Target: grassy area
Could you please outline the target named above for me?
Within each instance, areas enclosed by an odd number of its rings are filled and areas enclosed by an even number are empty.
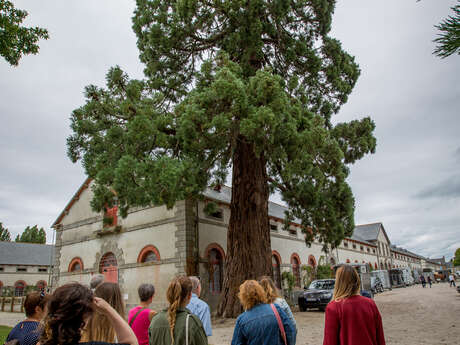
[[[7,326],[4,326],[0,325],[0,344],[4,344],[7,336],[12,328]]]

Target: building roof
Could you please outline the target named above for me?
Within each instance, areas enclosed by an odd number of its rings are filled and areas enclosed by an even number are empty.
[[[27,243],[7,242],[0,242],[0,264],[7,265],[23,265],[46,266],[50,266],[54,261],[54,246],[52,245]]]
[[[382,230],[389,244],[391,243],[387,235],[383,225],[380,221],[375,223],[365,224],[361,225],[357,225],[354,230],[353,234],[360,237],[369,242],[376,241],[378,237],[379,231]]]
[[[407,255],[418,258],[419,259],[424,259],[423,257],[419,255],[405,249],[400,247],[398,247],[395,245],[390,245],[390,247],[391,251],[399,253],[405,255]]]

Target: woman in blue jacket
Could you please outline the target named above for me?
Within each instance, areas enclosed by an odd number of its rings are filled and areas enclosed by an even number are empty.
[[[231,345],[295,345],[296,337],[296,331],[295,326],[288,316],[278,305],[266,303],[267,299],[265,291],[257,281],[253,280],[246,280],[240,287],[238,297],[245,311],[237,319]]]

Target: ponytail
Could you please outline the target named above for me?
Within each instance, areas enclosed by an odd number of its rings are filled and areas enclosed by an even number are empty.
[[[192,292],[192,284],[191,280],[187,277],[183,276],[179,276],[174,278],[169,285],[167,291],[166,295],[167,299],[170,304],[168,308],[168,320],[170,328],[170,335],[172,340],[172,344],[174,344],[174,331],[176,320],[176,313],[178,308],[182,306],[186,300],[188,295]]]

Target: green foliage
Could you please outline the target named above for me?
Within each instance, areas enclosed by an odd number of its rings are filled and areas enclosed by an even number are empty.
[[[459,248],[455,251],[455,255],[453,263],[454,266],[460,266],[460,248]]]
[[[31,54],[37,54],[39,50],[39,47],[37,43],[40,39],[49,39],[48,30],[39,27],[29,28],[23,27],[20,25],[28,15],[27,11],[16,9],[11,1],[4,0],[0,0],[0,55],[11,65],[17,66],[22,55]]]
[[[69,156],[73,162],[81,160],[86,173],[95,181],[92,206],[97,212],[112,201],[115,189],[121,216],[126,217],[129,207],[162,204],[172,207],[177,200],[196,198],[209,186],[224,184],[240,141],[250,143],[256,156],[266,161],[267,183],[270,192],[278,191],[290,209],[285,219],[299,219],[303,226],[307,245],[316,240],[336,247],[345,236],[350,236],[354,227],[354,199],[347,181],[350,164],[375,150],[374,124],[370,118],[333,126],[330,119],[346,101],[360,73],[354,58],[345,52],[338,41],[328,36],[335,1],[273,0],[208,2],[199,0],[166,2],[155,0],[138,0],[132,26],[137,35],[141,61],[145,64],[146,80],[132,80],[117,66],[108,71],[105,89],[92,85],[85,88],[86,104],[72,112],[71,119],[72,134],[67,142]]]
[[[305,275],[303,277],[303,285],[305,286],[309,286],[312,281],[316,279],[316,271],[312,266],[306,265],[302,265],[301,268],[302,271],[305,271]]]
[[[458,0],[458,4],[451,8],[454,13],[448,17],[438,25],[434,26],[441,32],[437,35],[440,36],[433,41],[438,45],[437,46],[433,53],[441,58],[445,58],[453,54],[460,54],[460,0]]]
[[[324,264],[326,265],[318,265],[316,269],[316,279],[325,279],[333,277],[333,271],[330,265]]]
[[[6,227],[4,227],[2,222],[0,222],[0,241],[5,241],[10,242],[11,240],[11,235],[9,231]]]
[[[293,273],[288,271],[284,271],[282,274],[282,280],[285,281],[288,287],[288,291],[291,293],[295,284],[295,277]]]
[[[6,342],[6,339],[8,335],[12,329],[12,327],[0,325],[0,343],[3,344]]]
[[[206,215],[210,215],[214,214],[219,211],[218,210],[217,204],[213,202],[207,202],[204,208],[204,211]]]
[[[17,235],[15,242],[37,243],[42,244],[46,243],[46,234],[44,229],[42,228],[38,229],[37,225],[32,226],[34,227],[27,226],[23,233],[21,235]]]

